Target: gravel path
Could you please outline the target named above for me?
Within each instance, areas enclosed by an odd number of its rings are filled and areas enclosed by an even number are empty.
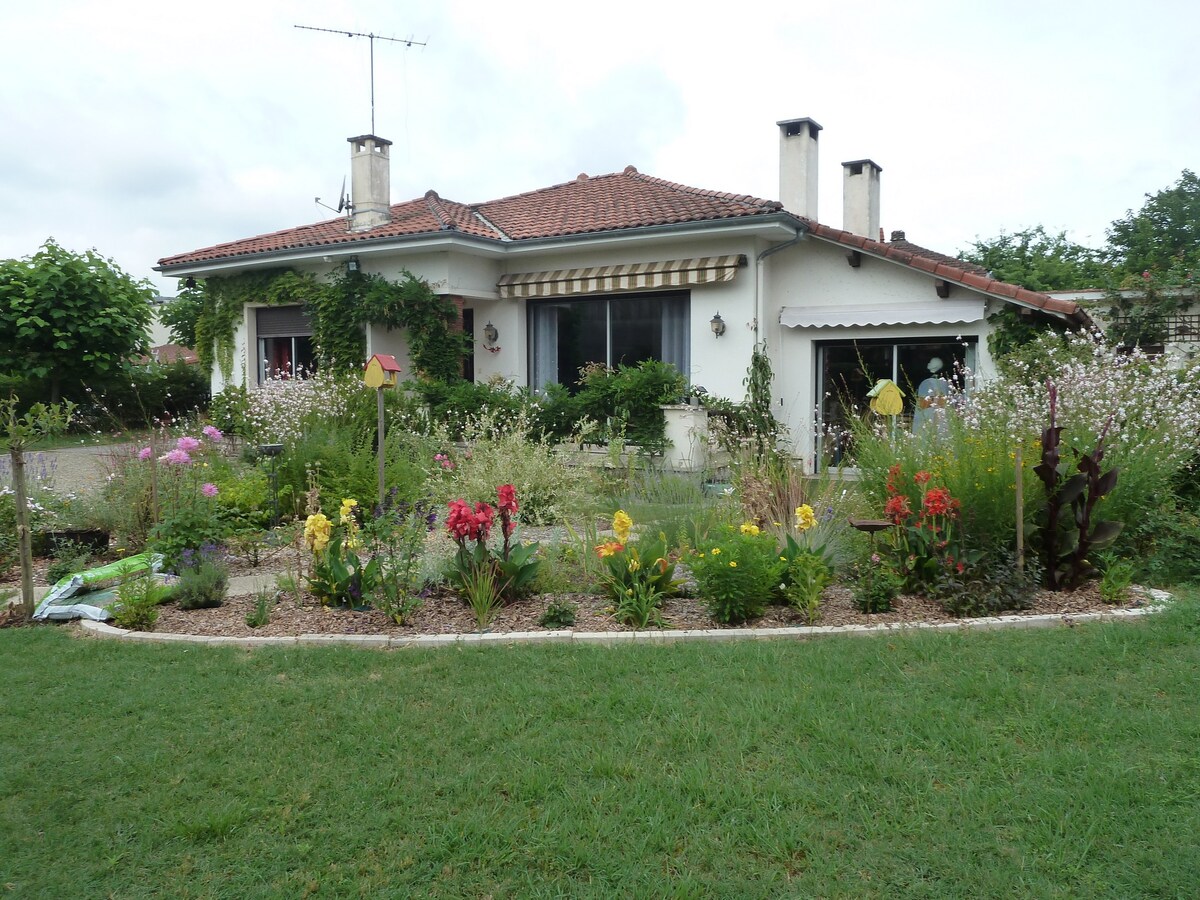
[[[59,493],[88,493],[98,490],[103,484],[108,471],[106,463],[113,455],[128,452],[129,448],[125,445],[88,445],[54,450],[32,450],[25,453],[27,477],[31,480],[43,483]],[[10,462],[5,454],[0,462],[0,485],[9,485],[11,481]]]

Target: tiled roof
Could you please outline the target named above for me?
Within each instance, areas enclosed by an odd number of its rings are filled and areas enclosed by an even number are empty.
[[[938,278],[994,295],[1011,299],[1019,303],[1063,315],[1080,324],[1091,324],[1091,319],[1077,303],[994,279],[982,267],[920,247],[903,240],[888,243],[871,240],[860,235],[823,225],[805,218],[810,234],[874,256],[885,258],[930,274]]]
[[[484,203],[466,204],[446,200],[430,189],[423,197],[391,206],[389,223],[361,231],[349,231],[349,220],[345,217],[217,245],[159,260],[159,267],[167,269],[269,253],[450,232],[507,243],[684,223],[783,214],[781,203],[745,195],[697,189],[639,173],[632,165],[621,172],[591,177],[582,174],[572,181]],[[1066,316],[1084,325],[1091,321],[1077,303],[995,280],[982,267],[909,243],[902,232],[893,232],[893,242],[876,241],[796,216],[814,236],[925,272],[938,278]]]
[[[506,242],[575,235],[640,227],[771,214],[781,211],[780,203],[742,195],[702,190],[643,175],[630,165],[623,172],[593,177],[581,175],[576,180],[527,193],[471,205],[444,200],[431,190],[422,198],[391,206],[391,222],[366,231],[350,232],[345,217],[214,246],[161,259],[159,265],[166,268],[275,252],[451,231]]]

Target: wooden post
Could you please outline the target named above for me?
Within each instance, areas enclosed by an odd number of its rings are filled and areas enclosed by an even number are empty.
[[[22,610],[26,620],[31,619],[35,609],[33,586],[32,553],[28,509],[24,459],[22,450],[17,447],[10,447],[10,455],[14,493],[18,543],[21,571],[21,586]]]
[[[378,500],[381,510],[385,502],[385,416],[384,389],[381,385],[377,390],[377,424],[378,440],[377,444],[378,468]]]
[[[1022,446],[1018,444],[1015,451],[1015,491],[1016,517],[1016,549],[1018,570],[1023,571],[1024,567],[1023,508],[1023,451]]]

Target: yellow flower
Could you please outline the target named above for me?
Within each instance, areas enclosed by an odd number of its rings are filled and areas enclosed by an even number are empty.
[[[730,561],[729,565],[732,569],[737,567],[737,562],[735,561]]]
[[[353,518],[352,513],[354,508],[358,506],[357,500],[353,499],[343,499],[340,510],[340,520],[341,524],[350,524]]]
[[[817,523],[813,508],[807,504],[803,504],[795,509],[795,520],[796,528],[802,532],[814,527]]]
[[[612,522],[612,527],[617,541],[623,544],[628,542],[631,529],[633,522],[630,516],[623,510],[618,510],[614,515]]]
[[[307,517],[304,528],[304,541],[306,546],[315,554],[322,552],[328,545],[330,537],[331,524],[328,518],[321,512]]]
[[[719,547],[711,549],[711,553],[713,556],[718,555],[721,553],[721,549]]]
[[[632,557],[629,561],[628,566],[628,571],[632,573],[640,570],[640,563],[636,557]]]
[[[756,536],[759,535],[760,531],[759,527],[752,523],[747,522],[740,526],[740,532],[744,535]]]

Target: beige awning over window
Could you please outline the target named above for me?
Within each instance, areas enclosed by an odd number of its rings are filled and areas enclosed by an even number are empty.
[[[746,258],[743,254],[722,256],[513,274],[502,276],[497,284],[501,299],[515,299],[629,291],[644,291],[732,281],[738,268],[746,265]]]
[[[955,301],[947,300],[901,305],[845,304],[822,306],[785,307],[781,310],[780,325],[791,327],[877,326],[884,325],[921,325],[977,322],[984,318],[984,301],[980,299]]]

